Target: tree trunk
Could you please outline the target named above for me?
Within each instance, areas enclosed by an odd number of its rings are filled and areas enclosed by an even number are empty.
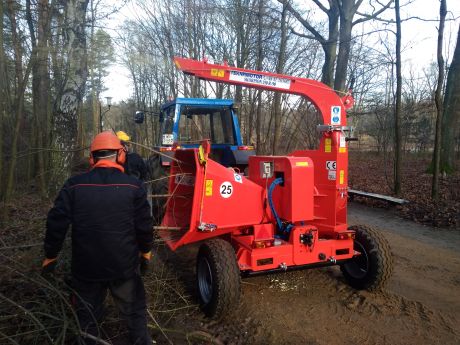
[[[337,63],[334,84],[334,90],[341,92],[346,92],[346,81],[350,51],[351,49],[352,27],[353,18],[357,10],[354,4],[355,0],[342,0],[342,5],[340,11],[339,49],[337,57]]]
[[[67,0],[65,3],[65,20],[64,27],[66,35],[65,38],[65,49],[67,56],[66,62],[64,83],[58,92],[54,108],[53,121],[54,130],[53,147],[64,152],[55,152],[53,155],[53,166],[61,168],[54,171],[52,182],[55,188],[59,187],[62,183],[70,174],[74,156],[72,151],[76,148],[77,140],[78,111],[84,95],[85,84],[87,77],[87,53],[85,28],[86,26],[86,11],[89,0]]]
[[[236,0],[235,4],[236,16],[235,21],[236,19],[236,67],[245,68],[244,49],[244,27],[245,29],[243,14],[244,10],[241,0]],[[243,98],[242,87],[241,85],[235,85],[235,103],[240,106],[240,111],[238,115],[241,119],[242,106],[241,108]]]
[[[21,121],[22,123],[24,112],[24,93],[30,73],[32,64],[30,59],[25,73],[24,74],[22,63],[22,47],[18,33],[18,29],[16,19],[16,13],[14,7],[15,3],[11,0],[8,0],[8,12],[11,25],[11,30],[15,65],[16,85],[17,85],[14,103],[14,107],[16,115],[15,123],[13,131],[13,138],[10,152],[11,160],[9,165],[7,181],[5,191],[5,201],[8,201],[11,197],[13,190],[17,158],[17,144],[19,136]],[[32,57],[35,53],[33,49],[31,55]]]
[[[263,44],[263,13],[265,2],[264,0],[259,0],[258,24],[257,35],[257,60],[256,69],[261,71],[264,57]],[[256,90],[256,97],[257,102],[256,115],[256,124],[255,128],[256,134],[256,152],[260,154],[262,149],[261,145],[261,133],[262,111],[262,90]],[[250,144],[248,140],[248,144]]]
[[[283,8],[281,13],[280,34],[280,45],[277,64],[276,69],[276,73],[281,74],[284,72],[284,68],[286,59],[287,33],[286,17],[287,13],[287,6],[283,3]],[[281,118],[282,114],[281,109],[281,93],[275,91],[274,100],[273,110],[274,118],[274,137],[272,149],[272,154],[277,155],[279,151],[279,144],[281,133]]]
[[[339,35],[339,11],[338,4],[335,0],[330,3],[330,8],[327,13],[328,17],[328,41],[321,43],[320,41],[322,47],[325,54],[325,60],[322,69],[322,77],[321,81],[328,86],[333,87],[334,83],[334,76],[335,66],[337,55],[337,42]]]
[[[92,120],[92,132],[94,137],[99,131],[99,121],[100,115],[98,103],[99,99],[99,95],[96,88],[95,83],[95,49],[98,49],[94,46],[95,34],[94,32],[96,23],[95,22],[95,15],[94,0],[91,0],[90,4],[91,18],[90,38],[89,36],[90,44],[90,52],[88,62],[89,71],[91,86],[91,98]]]
[[[37,5],[38,9],[37,31],[34,27],[30,6],[30,0],[27,0],[27,19],[32,45],[34,48],[34,53],[31,57],[32,65],[32,83],[33,111],[35,124],[34,128],[36,141],[35,141],[36,147],[40,149],[37,152],[37,161],[38,171],[35,173],[38,178],[38,185],[40,193],[44,198],[47,194],[45,174],[45,151],[40,148],[46,147],[48,114],[49,110],[49,91],[50,83],[49,78],[48,57],[49,53],[48,44],[50,32],[50,10],[48,0],[40,0]]]
[[[395,6],[396,24],[397,28],[396,33],[396,95],[394,117],[395,126],[394,159],[394,193],[399,196],[401,192],[401,125],[401,109],[402,85],[401,62],[401,31],[400,8],[399,0],[395,0]]]
[[[257,41],[256,45],[257,49],[256,62],[256,70],[262,70],[263,52],[263,48],[262,44],[263,36],[263,21],[265,0],[258,0],[257,23]],[[254,128],[254,109],[257,105],[256,116],[256,131],[256,145],[260,144],[259,143],[259,137],[260,132],[258,128],[259,124],[260,126],[258,116],[260,112],[260,102],[255,103],[255,101],[260,99],[259,95],[261,90],[255,90],[253,93],[253,100],[250,113],[249,114],[249,124],[247,134],[246,144],[250,145],[252,143]]]
[[[7,103],[6,80],[6,76],[5,69],[6,65],[5,60],[5,55],[3,43],[3,30],[4,2],[0,0],[0,20],[2,21],[2,25],[0,25],[0,139],[0,158],[0,196],[1,194],[0,200],[3,199],[4,194],[3,191],[3,180],[4,182],[3,173],[4,164],[3,161],[3,130],[4,132],[3,126],[5,117],[7,110]]]
[[[436,124],[435,143],[433,154],[433,169],[432,192],[432,199],[437,200],[439,197],[439,179],[441,144],[441,128],[443,111],[442,96],[442,92],[444,77],[444,60],[442,52],[443,46],[443,38],[445,19],[447,13],[446,0],[440,0],[440,23],[438,31],[437,61],[438,65],[438,76],[437,85],[435,93],[435,101],[437,112]]]
[[[444,97],[442,121],[442,129],[440,167],[440,172],[451,173],[456,169],[455,162],[455,138],[460,136],[459,130],[460,124],[460,26],[459,28],[457,38],[456,46],[451,64],[448,71],[445,95]]]

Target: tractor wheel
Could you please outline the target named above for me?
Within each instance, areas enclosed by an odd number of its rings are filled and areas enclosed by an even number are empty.
[[[154,197],[160,195],[164,195],[168,194],[168,170],[161,165],[161,161],[160,156],[156,155],[149,158],[148,163],[149,172],[151,183],[151,189],[153,197],[151,201],[152,209],[152,215],[154,219],[154,225],[160,225],[164,215],[165,211],[165,206],[167,199],[166,197]]]
[[[241,290],[240,273],[234,251],[230,243],[222,239],[213,239],[205,242],[200,247],[197,259],[196,271],[197,287],[201,308],[206,315],[211,318],[220,319],[229,314],[232,310],[238,306]]]
[[[361,254],[355,255],[352,259],[341,265],[341,270],[348,284],[354,288],[359,289],[365,289],[372,291],[382,289],[391,275],[393,268],[392,257],[389,245],[386,239],[379,232],[372,228],[360,225],[355,225],[348,228],[355,231],[354,250]]]

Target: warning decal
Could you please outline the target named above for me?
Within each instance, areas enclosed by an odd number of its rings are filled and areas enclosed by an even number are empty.
[[[329,153],[331,152],[332,140],[331,138],[326,138],[325,141],[325,153]]]
[[[341,120],[341,107],[339,106],[332,106],[331,109],[331,124],[336,125],[340,124]]]
[[[211,69],[211,76],[218,77],[219,77],[223,78],[225,74],[225,71],[221,69]]]
[[[213,194],[213,180],[206,180],[205,187],[205,195],[208,196],[212,196]]]
[[[237,173],[234,173],[234,178],[235,182],[242,183],[243,183],[242,176]]]

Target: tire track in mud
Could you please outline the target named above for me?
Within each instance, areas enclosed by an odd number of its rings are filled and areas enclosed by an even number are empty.
[[[262,323],[267,328],[274,328],[275,330],[268,339],[273,343],[279,343],[292,344],[308,342],[319,344],[411,344],[419,343],[438,344],[458,344],[460,340],[458,333],[451,320],[445,318],[440,312],[432,310],[419,302],[412,301],[387,291],[374,293],[363,291],[355,291],[336,278],[340,273],[336,270],[328,269],[324,271],[318,272],[311,271],[305,274],[307,288],[310,293],[304,295],[305,285],[298,289],[295,295],[292,290],[286,290],[286,285],[298,283],[298,277],[292,276],[286,276],[277,280],[284,280],[279,286],[270,285],[270,279],[264,284],[258,284],[258,290],[267,295],[267,290],[271,290],[268,302],[261,304],[265,311],[277,315],[273,317],[263,317],[263,312],[252,309],[258,317],[262,317]],[[273,325],[273,320],[280,324],[287,324],[287,330],[298,327],[296,336],[290,339],[276,334],[284,330],[277,325]],[[285,309],[289,300],[294,308],[289,308],[288,317],[280,313],[280,309]],[[305,309],[307,303],[309,313],[298,312]],[[300,327],[302,324],[299,320],[305,320],[304,327]],[[294,276],[301,272],[292,272]],[[282,294],[289,295],[286,299]]]

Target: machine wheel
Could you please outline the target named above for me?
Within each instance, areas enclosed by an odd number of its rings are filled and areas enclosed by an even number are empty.
[[[365,289],[373,291],[381,289],[385,284],[391,275],[393,268],[392,256],[388,242],[379,232],[372,228],[360,225],[348,227],[350,230],[354,230],[356,235],[354,242],[354,250],[362,254],[356,255],[352,259],[341,265],[341,270],[345,278],[349,285],[357,289]]]
[[[148,162],[148,166],[150,175],[152,195],[166,195],[168,192],[168,170],[164,168],[161,164],[161,159],[159,155],[156,155],[149,158]],[[152,215],[154,219],[154,225],[160,225],[164,215],[165,211],[165,204],[168,198],[160,198],[152,197],[151,203],[152,207]]]
[[[198,255],[196,268],[197,290],[199,295],[201,310],[209,317],[219,319],[223,318],[238,306],[241,290],[241,279],[236,257],[233,249],[229,242],[222,239],[213,239],[207,241],[201,245]]]

